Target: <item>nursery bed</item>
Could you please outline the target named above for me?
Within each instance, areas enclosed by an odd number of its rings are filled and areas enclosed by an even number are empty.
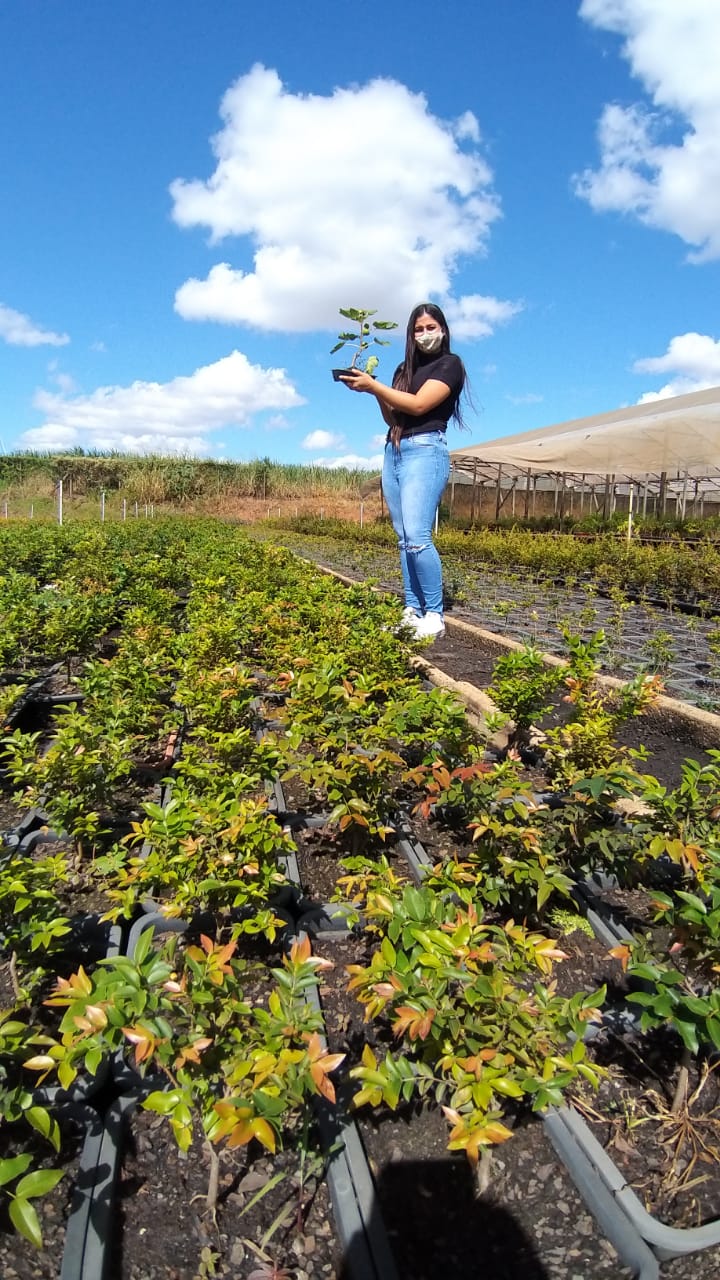
[[[446,605],[451,615],[516,641],[531,642],[543,650],[558,653],[564,648],[558,627],[563,620],[585,634],[603,626],[610,640],[606,671],[629,680],[641,666],[656,662],[664,675],[670,695],[717,711],[720,706],[720,674],[709,660],[707,636],[718,623],[711,618],[691,618],[658,602],[628,603],[629,607],[621,609],[605,593],[588,582],[586,590],[534,581],[530,573],[505,573],[492,567],[470,568],[455,556],[444,555]],[[395,550],[273,529],[271,533],[254,529],[254,536],[271,537],[328,570],[341,573],[360,581],[373,578],[383,590],[399,593],[401,583]],[[433,645],[432,656],[444,645],[445,641]]]
[[[382,1217],[400,1275],[415,1280],[435,1280],[440,1267],[446,1280],[464,1280],[468,1275],[483,1274],[496,1280],[623,1280],[631,1274],[620,1262],[582,1202],[536,1117],[520,1123],[512,1138],[491,1152],[487,1184],[481,1187],[477,1178],[486,1176],[484,1167],[474,1172],[464,1154],[447,1151],[448,1127],[438,1108],[404,1104],[396,1111],[354,1112],[375,1182],[377,1208]],[[350,1061],[358,1061],[365,1042],[378,1054],[384,1053],[383,1038],[376,1024],[363,1024],[361,1007],[343,988],[344,965],[367,961],[369,942],[366,937],[327,938],[320,935],[314,949],[336,966],[323,980],[321,996],[331,1051],[346,1052]]]
[[[312,1162],[303,1196],[302,1230],[296,1229],[299,1193],[292,1183],[299,1170],[297,1157],[288,1151],[272,1158],[256,1146],[223,1155],[216,1219],[205,1209],[209,1167],[207,1155],[197,1140],[187,1153],[180,1152],[164,1119],[138,1109],[128,1121],[118,1191],[118,1206],[110,1252],[112,1260],[107,1280],[196,1280],[197,1274],[236,1279],[261,1266],[263,1251],[278,1264],[291,1268],[294,1280],[341,1280],[340,1252],[333,1226],[321,1165]],[[252,1206],[251,1202],[278,1174],[283,1176]],[[276,1223],[264,1251],[261,1241]],[[204,1249],[207,1271],[200,1271]],[[206,1262],[210,1254],[213,1270]]]

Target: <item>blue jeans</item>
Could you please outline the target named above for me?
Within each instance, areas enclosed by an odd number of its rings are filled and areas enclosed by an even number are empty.
[[[432,529],[437,508],[449,476],[449,458],[445,434],[435,431],[402,438],[399,450],[386,443],[382,477],[382,489],[394,529],[398,539],[406,605],[423,614],[428,611],[443,613],[442,567],[438,553],[432,541]]]

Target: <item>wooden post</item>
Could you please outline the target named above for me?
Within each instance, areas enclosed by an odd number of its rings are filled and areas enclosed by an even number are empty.
[[[471,497],[470,524],[473,525],[475,520],[476,484],[477,472],[477,460],[473,464],[473,475]]]
[[[685,520],[686,512],[687,493],[688,481],[688,474],[686,470],[684,474],[682,491],[680,500],[681,512],[681,519]]]
[[[102,489],[100,497],[100,518],[101,522],[105,522],[105,491]]]
[[[59,526],[63,524],[63,481],[60,479],[57,486],[57,517]]]
[[[495,522],[499,520],[501,505],[501,489],[502,467],[502,463],[497,463],[497,476],[495,502]]]
[[[633,499],[634,487],[632,481],[629,486],[629,498],[628,515],[626,540],[628,545],[630,544],[632,536],[633,524]]]
[[[524,513],[524,517],[527,521],[529,513],[530,490],[531,472],[529,467],[526,472],[525,481]]]
[[[667,471],[662,471],[660,478],[660,484],[658,498],[661,516],[664,517],[666,513],[667,501]]]
[[[127,500],[123,498],[122,503],[122,520],[126,522],[127,512]]]
[[[451,520],[454,512],[455,494],[455,484],[456,482],[455,477],[456,473],[453,467],[451,474],[450,492],[449,513]]]

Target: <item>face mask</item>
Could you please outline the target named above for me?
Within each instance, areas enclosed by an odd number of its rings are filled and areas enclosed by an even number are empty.
[[[439,350],[442,344],[444,335],[441,329],[436,332],[427,332],[419,334],[415,338],[416,345],[425,353],[434,353]]]

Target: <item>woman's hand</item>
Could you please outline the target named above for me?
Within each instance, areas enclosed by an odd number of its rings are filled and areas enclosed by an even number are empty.
[[[376,387],[376,381],[372,376],[361,370],[355,370],[345,375],[341,375],[339,379],[342,382],[352,390],[360,392],[373,392]]]

